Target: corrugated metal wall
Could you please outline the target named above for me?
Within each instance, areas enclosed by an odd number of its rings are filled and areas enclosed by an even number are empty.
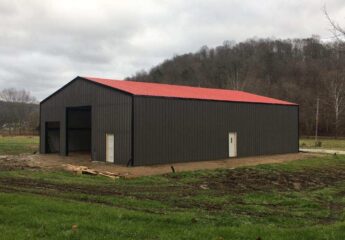
[[[239,157],[258,155],[298,152],[298,106],[293,106],[224,102],[189,100],[150,97],[134,97],[134,165],[144,165],[160,163],[185,162],[190,161],[220,159],[228,158],[228,132],[237,132],[237,151]]]
[[[132,97],[130,95],[77,78],[77,79],[41,104],[41,116],[40,151],[45,154],[45,122],[50,121],[60,121],[60,147],[62,155],[66,154],[66,107],[91,106],[92,124],[92,159],[105,161],[105,133],[113,133],[115,137],[115,163],[120,164],[127,164],[131,156],[132,102]]]
[[[153,97],[132,96],[128,94],[78,78],[41,104],[41,152],[45,153],[45,122],[50,121],[60,121],[60,144],[61,154],[66,154],[66,107],[91,106],[92,124],[92,156],[94,160],[105,161],[105,133],[113,133],[115,137],[115,164],[127,164],[132,156],[132,143],[134,147],[134,165],[147,165],[151,164],[223,159],[228,157],[228,132],[237,132],[237,151],[239,157],[256,155],[298,152],[298,106],[293,106],[207,101]],[[132,127],[132,111],[134,111],[134,121]],[[134,106],[131,105],[134,98]]]

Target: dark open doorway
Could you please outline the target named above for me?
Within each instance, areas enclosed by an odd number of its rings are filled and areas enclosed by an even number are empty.
[[[45,142],[46,153],[59,153],[60,151],[60,122],[55,122],[57,121],[53,122],[46,122],[45,125],[45,134],[46,144]]]
[[[86,153],[91,154],[91,106],[84,106],[82,107],[70,107],[66,109],[66,142],[67,140],[66,146],[66,150],[67,155],[72,152],[82,152]]]

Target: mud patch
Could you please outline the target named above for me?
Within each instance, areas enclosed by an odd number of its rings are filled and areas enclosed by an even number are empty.
[[[34,164],[33,163],[33,159],[32,155],[4,155],[0,156],[0,171],[10,171],[14,170],[33,169],[39,169],[40,167]]]
[[[244,168],[228,170],[223,174],[210,176],[197,177],[195,182],[188,184],[181,184],[180,179],[172,175],[165,175],[172,182],[168,185],[142,186],[135,185],[119,186],[98,186],[79,184],[61,184],[40,180],[17,178],[0,178],[0,185],[24,188],[31,188],[53,190],[64,192],[70,192],[95,195],[122,195],[131,196],[142,199],[155,200],[163,201],[176,197],[184,198],[198,194],[203,191],[207,191],[211,194],[217,195],[228,194],[238,194],[259,191],[267,192],[276,191],[303,191],[309,189],[315,189],[322,188],[334,185],[338,182],[345,180],[345,167],[339,166],[337,167],[331,167],[315,169],[309,169],[293,172],[278,170],[273,170],[265,171],[253,168]],[[1,158],[0,170],[10,170],[26,168],[39,168],[25,161],[13,159],[5,159]]]
[[[63,193],[74,193],[94,195],[122,195],[122,193],[112,188],[105,187],[99,186],[88,185],[68,184],[61,184],[49,182],[41,180],[36,180],[24,178],[0,178],[0,189],[2,187],[22,189],[44,190],[47,191],[52,190],[57,191]]]
[[[244,193],[256,191],[270,191],[274,190],[279,191],[300,191],[308,189],[316,189],[331,186],[341,181],[345,181],[345,167],[329,167],[325,168],[304,170],[293,172],[277,170],[268,171],[264,171],[252,168],[245,168],[233,170],[229,170],[224,176],[218,177],[207,177],[203,180],[208,183],[209,188],[222,192],[233,193]]]
[[[149,213],[156,214],[166,214],[166,212],[157,210],[140,207],[123,205],[115,203],[109,200],[104,200],[96,197],[100,196],[122,196],[126,195],[125,193],[114,189],[109,187],[102,187],[89,185],[61,184],[52,183],[48,182],[29,179],[4,178],[0,178],[0,192],[9,193],[27,193],[45,196],[50,197],[54,197],[70,201],[71,200],[90,203],[106,205],[111,207],[115,207],[124,208],[130,210],[137,210]]]

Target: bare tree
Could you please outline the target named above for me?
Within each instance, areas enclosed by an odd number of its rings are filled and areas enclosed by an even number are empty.
[[[341,76],[338,71],[335,74],[335,76],[331,78],[328,85],[328,89],[330,100],[330,104],[333,109],[334,113],[334,133],[336,139],[338,136],[338,132],[341,122],[341,116],[343,115],[345,108],[345,85],[344,76]]]
[[[242,91],[244,90],[246,85],[246,81],[244,79],[240,79],[239,76],[238,70],[236,68],[235,71],[233,75],[232,76],[228,74],[226,76],[226,81],[229,88],[233,90],[238,90]]]
[[[340,116],[343,114],[344,110],[344,106],[343,102],[344,98],[343,94],[344,90],[344,85],[342,82],[340,85],[336,84],[333,87],[334,106],[335,118],[335,138],[339,137],[338,136],[338,131],[340,123]]]
[[[329,14],[326,8],[326,6],[324,6],[323,9],[323,11],[331,27],[330,31],[337,40],[343,40],[345,36],[345,29],[332,19]]]
[[[25,90],[20,90],[13,88],[8,88],[1,91],[0,92],[0,99],[1,101],[10,102],[30,103],[37,103],[37,101],[35,97],[31,95],[31,93]]]
[[[325,6],[324,6],[323,10],[326,17],[331,27],[330,31],[333,35],[336,40],[334,45],[335,47],[333,53],[333,57],[335,60],[335,72],[331,78],[326,85],[328,87],[328,91],[330,95],[331,104],[334,112],[334,130],[335,138],[337,138],[339,129],[341,122],[341,117],[345,109],[345,77],[342,69],[344,68],[344,63],[342,60],[341,52],[344,51],[344,44],[343,44],[345,36],[345,29],[332,19],[329,14]]]
[[[0,91],[0,131],[6,131],[6,128],[10,134],[14,132],[14,133],[21,134],[23,130],[31,130],[35,129],[38,124],[38,107],[36,98],[31,95],[29,91],[23,90],[18,90],[14,88],[8,88]]]

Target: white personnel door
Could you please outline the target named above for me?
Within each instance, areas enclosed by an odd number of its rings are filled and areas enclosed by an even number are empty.
[[[236,157],[237,155],[237,133],[233,132],[230,132],[229,135],[229,157]]]
[[[106,134],[106,162],[114,163],[114,134]]]

